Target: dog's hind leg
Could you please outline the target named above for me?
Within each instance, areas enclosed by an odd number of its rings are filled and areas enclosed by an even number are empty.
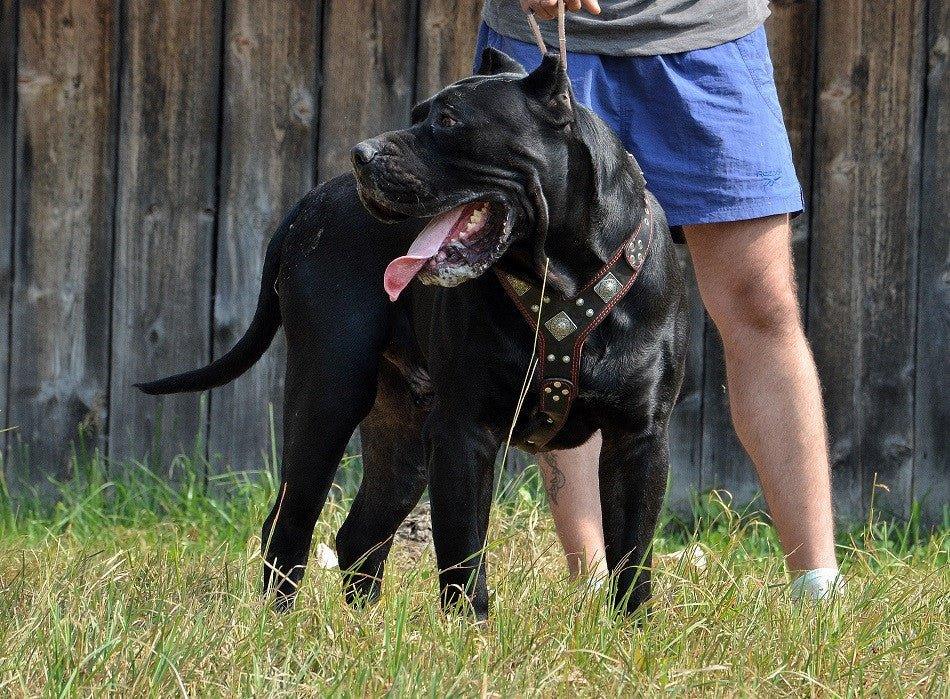
[[[617,607],[631,613],[650,598],[651,590],[652,542],[665,494],[669,464],[669,454],[667,433],[665,426],[656,433],[646,436],[637,436],[605,429],[600,468],[600,488],[607,561],[614,583],[614,602]]]
[[[265,559],[264,590],[276,592],[278,609],[291,606],[304,571],[315,526],[349,438],[374,405],[380,361],[391,333],[394,310],[378,286],[378,279],[365,278],[378,267],[358,258],[353,264],[329,239],[321,250],[326,256],[291,256],[295,263],[284,272],[280,289],[288,352],[285,388],[284,425],[280,488],[273,508],[262,529],[262,551]]]
[[[265,562],[264,592],[274,590],[278,609],[287,609],[292,605],[306,565],[313,532],[348,441],[360,421],[371,408],[375,391],[375,367],[359,369],[356,361],[342,377],[339,364],[331,372],[318,357],[288,357],[281,481],[276,501],[262,528],[262,550]],[[327,386],[340,386],[343,380],[348,389],[345,396],[336,391],[325,390]]]
[[[419,409],[411,405],[410,396],[404,391],[383,396],[383,388],[387,382],[381,381],[380,397],[375,408],[361,425],[363,452],[363,480],[350,511],[336,538],[337,550],[347,602],[351,604],[373,603],[380,594],[385,561],[388,555],[397,529],[419,500],[428,481],[420,435],[421,419],[412,419]],[[405,403],[400,412],[389,410],[391,402]]]

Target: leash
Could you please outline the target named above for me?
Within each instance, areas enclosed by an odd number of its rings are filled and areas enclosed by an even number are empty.
[[[515,428],[539,363],[537,352],[540,338],[541,318],[544,303],[549,265],[549,260],[545,255],[545,269],[542,277],[541,296],[537,310],[537,317],[534,323],[534,335],[531,356],[508,433],[501,462],[506,464]],[[567,61],[564,0],[558,0],[558,30],[559,54],[562,65],[566,71]],[[525,15],[542,57],[548,53],[548,48],[545,43],[537,21],[532,12],[525,11]]]
[[[524,402],[531,385],[540,362],[537,352],[540,341],[543,350],[544,343],[540,338],[541,318],[545,301],[549,260],[545,255],[545,267],[542,279],[542,284],[534,322],[529,321],[534,327],[534,335],[531,356],[508,433],[502,457],[502,464],[506,464],[514,433]],[[564,0],[558,0],[557,27],[558,31],[559,57],[562,65],[566,71],[567,61],[565,19],[565,7]],[[548,53],[548,48],[544,40],[538,23],[532,12],[525,11],[525,16],[542,57]],[[502,285],[507,291],[510,286]]]
[[[545,343],[541,336],[541,315],[544,311],[544,306],[547,299],[548,268],[550,261],[545,255],[544,262],[544,274],[541,278],[541,285],[535,318],[529,318],[528,322],[534,326],[534,339],[531,349],[531,356],[515,409],[515,413],[512,417],[501,462],[507,463],[512,440],[524,403],[539,366],[543,377],[544,371],[541,359],[544,354]],[[558,50],[562,65],[567,71],[567,33],[564,27],[564,0],[557,0],[557,28]],[[525,17],[543,58],[548,52],[548,48],[533,12],[526,12]],[[512,282],[502,280],[502,286],[508,293]],[[542,349],[540,358],[538,354],[539,343]],[[570,401],[565,401],[566,407],[570,408]],[[561,420],[558,429],[564,424]],[[519,309],[523,308],[516,302]],[[565,410],[565,420],[567,415]]]
[[[567,62],[565,20],[565,9],[564,0],[558,0],[558,11],[557,20],[559,56],[562,64],[566,70]],[[526,10],[525,15],[532,32],[535,41],[543,57],[547,54],[548,48],[544,40],[538,23],[532,12]]]

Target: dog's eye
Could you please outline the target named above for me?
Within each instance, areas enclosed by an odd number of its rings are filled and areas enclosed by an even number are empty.
[[[453,128],[458,122],[450,113],[444,112],[439,115],[437,122],[440,127],[445,128]]]

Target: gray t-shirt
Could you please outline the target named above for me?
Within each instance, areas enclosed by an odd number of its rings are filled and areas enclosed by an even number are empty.
[[[622,56],[655,55],[687,51],[719,45],[750,33],[763,23],[770,13],[767,0],[600,0],[601,14],[596,16],[583,12],[566,14],[567,49],[571,51]],[[485,0],[483,18],[490,27],[500,34],[534,44],[531,31],[518,0]],[[539,22],[548,46],[557,47],[556,21]]]

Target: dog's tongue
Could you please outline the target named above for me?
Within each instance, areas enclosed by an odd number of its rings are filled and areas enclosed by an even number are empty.
[[[406,255],[395,259],[387,267],[384,274],[384,287],[391,300],[395,301],[429,259],[436,255],[443,244],[450,235],[461,217],[466,213],[467,207],[463,206],[451,210],[433,218],[412,243]]]

